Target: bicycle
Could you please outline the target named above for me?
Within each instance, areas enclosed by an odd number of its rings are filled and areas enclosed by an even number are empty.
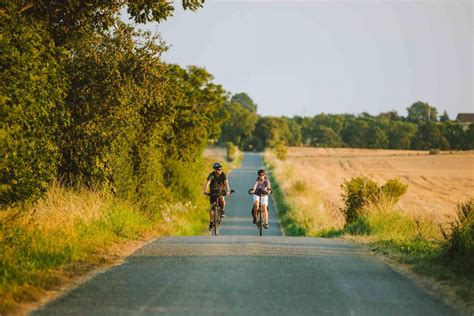
[[[212,209],[214,209],[214,214],[212,222],[213,223],[212,234],[215,236],[219,235],[220,221],[221,223],[222,215],[222,211],[220,206],[218,202],[220,197],[226,195],[226,191],[222,191],[216,194],[206,193],[204,193],[208,196],[217,198],[215,200],[212,204]],[[234,193],[235,191],[234,190],[230,190],[230,194]]]
[[[262,194],[270,194],[273,192],[270,190],[268,191],[264,190],[260,190],[259,195],[258,193],[259,199],[259,206],[257,212],[257,220],[256,225],[259,231],[259,235],[262,236],[263,234],[263,207],[261,202],[261,198]],[[254,217],[255,207],[255,203],[252,207],[252,214]],[[267,221],[269,216],[269,210],[267,205]],[[247,192],[251,195],[255,193],[251,193],[253,189],[251,189]]]

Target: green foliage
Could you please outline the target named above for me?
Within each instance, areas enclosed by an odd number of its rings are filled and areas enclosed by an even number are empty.
[[[282,160],[286,160],[287,152],[288,152],[288,148],[282,143],[278,143],[275,147],[275,152],[277,159]]]
[[[225,145],[226,149],[226,157],[227,161],[231,162],[235,160],[238,152],[238,148],[231,142],[227,142]]]
[[[66,55],[64,51],[57,49],[43,28],[43,24],[28,24],[22,16],[3,12],[0,16],[0,26],[2,33],[0,40],[1,53],[0,60],[2,67],[0,78],[2,83],[0,89],[0,206],[40,196],[56,176],[59,157],[59,150],[56,139],[60,126],[67,126],[67,119],[64,114],[62,103],[68,86],[68,81],[64,71],[63,60]]]
[[[342,210],[346,220],[346,223],[349,225],[355,222],[360,218],[367,214],[369,204],[373,205],[382,205],[385,207],[395,205],[403,194],[405,194],[408,187],[397,179],[390,179],[381,187],[369,177],[362,176],[353,178],[350,180],[345,180],[341,187],[343,191],[342,196],[346,207]],[[363,222],[361,226],[365,227],[366,226]]]
[[[91,2],[86,2],[78,0],[71,0],[67,1],[59,0],[40,0],[32,1],[12,0],[3,5],[6,12],[18,12],[22,14],[33,23],[41,23],[48,32],[50,33],[56,44],[61,45],[74,46],[74,43],[83,39],[96,32],[100,32],[109,29],[115,22],[115,20],[122,9],[126,6],[127,12],[135,23],[158,22],[162,22],[172,15],[174,8],[173,3],[168,1],[148,0],[99,0]],[[194,11],[201,7],[205,0],[182,0],[182,5],[184,9],[188,9]]]
[[[456,150],[464,149],[469,149],[467,132],[463,125],[457,122],[452,122],[448,121],[442,124],[442,133],[443,137],[447,140],[449,144],[451,149],[458,149]]]
[[[425,150],[434,149],[449,149],[449,144],[445,137],[442,134],[440,127],[435,123],[431,122],[427,122],[419,125],[418,130],[414,137],[412,141],[412,148],[417,149]]]
[[[381,187],[381,191],[386,199],[388,199],[391,204],[396,204],[399,200],[406,192],[409,186],[403,183],[398,179],[390,179]]]
[[[456,263],[458,269],[462,270],[474,277],[474,199],[458,204],[457,219],[452,225],[452,231],[450,235],[446,237],[447,241],[445,251],[445,256],[450,261]]]
[[[410,149],[411,144],[413,138],[416,133],[417,129],[417,125],[413,123],[397,121],[393,121],[389,123],[388,132],[388,138],[389,144],[388,148],[395,149]]]
[[[239,104],[243,107],[249,110],[254,113],[258,112],[257,111],[257,106],[254,102],[247,94],[242,92],[243,93],[238,93],[232,96],[231,101],[231,103],[235,103]]]
[[[438,121],[445,123],[450,121],[449,115],[448,114],[446,110],[442,113],[444,114],[440,116],[440,120]]]
[[[378,198],[380,193],[380,189],[376,182],[371,179],[367,177],[357,177],[350,180],[345,180],[341,187],[343,191],[343,199],[346,207],[343,211],[347,223],[349,224],[356,221],[362,215],[363,209],[370,201],[374,201]]]
[[[249,150],[254,149],[248,144],[248,140],[253,134],[258,117],[256,113],[236,102],[229,102],[224,107],[224,111],[227,118],[220,129],[222,130],[219,142],[220,143],[232,142],[240,148],[244,149],[244,144],[247,144]]]
[[[408,108],[407,107],[408,114],[407,118],[409,122],[418,123],[431,121],[436,122],[437,120],[437,110],[435,107],[431,107],[428,103],[418,101],[414,103]]]

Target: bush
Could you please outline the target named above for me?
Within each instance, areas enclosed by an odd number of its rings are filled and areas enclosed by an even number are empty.
[[[381,188],[381,189],[386,198],[393,204],[395,204],[399,201],[400,197],[406,193],[408,186],[400,181],[399,179],[389,179]]]
[[[237,155],[237,147],[231,142],[227,142],[225,143],[226,151],[226,158],[228,162],[231,162],[235,160]]]
[[[374,201],[379,196],[380,190],[379,186],[371,179],[367,177],[356,177],[349,181],[345,180],[341,187],[343,191],[343,197],[346,208],[343,211],[347,224],[353,223],[361,216],[363,211],[363,207],[370,201]]]
[[[447,237],[446,253],[446,257],[466,268],[470,269],[470,272],[473,273],[474,267],[474,199],[467,201],[458,205],[457,215],[458,219],[452,224],[452,231],[451,235]]]
[[[353,223],[368,211],[367,205],[372,204],[372,206],[383,205],[387,207],[391,206],[397,203],[399,199],[407,191],[407,185],[404,184],[397,179],[390,179],[381,187],[374,181],[371,178],[362,176],[354,178],[348,181],[347,180],[341,185],[343,192],[343,197],[345,205],[345,209],[342,210],[344,214],[347,224]]]
[[[285,160],[287,156],[288,149],[284,144],[280,143],[275,146],[275,151],[277,159],[281,160]]]
[[[59,158],[59,151],[56,137],[60,123],[65,122],[63,104],[64,94],[68,84],[61,62],[65,55],[63,51],[57,49],[40,23],[36,24],[26,23],[22,17],[2,12],[0,19],[0,25],[2,32],[0,39],[1,54],[0,59],[1,68],[0,79],[0,154],[0,206],[39,197],[48,187],[57,174],[56,168]]]

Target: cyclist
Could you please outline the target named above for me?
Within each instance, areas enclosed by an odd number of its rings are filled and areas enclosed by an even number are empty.
[[[207,178],[206,184],[205,184],[203,189],[203,193],[206,194],[209,185],[211,195],[210,200],[211,205],[210,212],[210,220],[209,229],[211,232],[213,225],[213,209],[212,204],[218,199],[218,203],[222,210],[221,217],[225,217],[224,211],[225,207],[225,201],[224,196],[216,197],[211,194],[218,194],[225,191],[225,195],[230,194],[229,182],[226,175],[222,170],[222,165],[216,161],[213,165],[214,171],[209,174]]]
[[[258,211],[259,203],[261,203],[263,212],[263,222],[264,222],[263,226],[265,229],[269,229],[268,220],[268,193],[271,192],[271,187],[269,179],[266,178],[265,174],[265,170],[261,169],[258,172],[258,177],[249,193],[253,194],[253,199],[254,205],[252,209],[253,223],[257,223],[257,214],[256,209]],[[261,201],[260,198],[260,193],[261,195]]]

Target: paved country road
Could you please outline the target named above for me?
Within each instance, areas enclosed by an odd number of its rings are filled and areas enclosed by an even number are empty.
[[[227,217],[221,230],[222,236],[172,237],[159,239],[138,250],[122,264],[97,275],[86,283],[34,313],[36,315],[148,315],[161,314],[192,315],[424,315],[456,315],[452,309],[424,293],[409,280],[395,272],[365,249],[352,244],[329,239],[313,238],[283,237],[273,205],[269,230],[265,231],[265,237],[259,237],[257,229],[250,221],[251,197],[246,193],[256,177],[256,172],[261,165],[261,156],[247,152],[241,169],[234,171],[230,177],[231,186],[238,192],[228,199]]]

